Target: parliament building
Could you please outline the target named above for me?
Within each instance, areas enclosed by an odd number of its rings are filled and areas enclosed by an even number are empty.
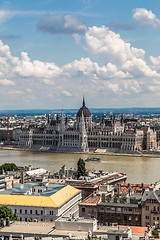
[[[57,114],[57,119],[48,119],[47,123],[43,129],[39,128],[22,129],[19,133],[18,141],[18,145],[24,148],[34,148],[42,150],[65,151],[90,152],[94,152],[99,150],[105,152],[105,151],[124,152],[131,152],[140,151],[143,149],[149,150],[150,148],[155,149],[157,145],[156,140],[156,132],[149,128],[145,129],[129,129],[127,128],[123,119],[119,120],[115,120],[114,114],[111,120],[107,120],[102,117],[102,121],[99,125],[95,125],[92,121],[92,117],[90,112],[85,103],[84,97],[83,99],[82,107],[78,111],[76,116],[76,120],[72,128],[67,122],[67,117],[65,120],[62,112],[61,118],[60,120]]]

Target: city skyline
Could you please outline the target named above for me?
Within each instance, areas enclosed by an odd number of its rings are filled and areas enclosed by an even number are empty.
[[[159,11],[160,5],[159,1],[155,0],[154,3],[148,0],[130,2],[125,0],[121,1],[92,0],[50,0],[44,1],[40,0],[31,2],[26,0],[4,1],[1,0],[0,17],[0,89],[1,99],[0,109],[36,109],[77,108],[81,105],[82,96],[85,95],[87,108],[117,108],[140,107],[159,107],[160,87],[160,53],[159,44],[160,36],[159,32],[160,28],[160,15]]]

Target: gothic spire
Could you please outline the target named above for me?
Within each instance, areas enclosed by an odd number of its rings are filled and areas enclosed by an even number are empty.
[[[83,94],[83,102],[82,106],[85,107],[85,99]]]

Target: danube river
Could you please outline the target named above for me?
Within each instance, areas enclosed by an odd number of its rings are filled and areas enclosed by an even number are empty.
[[[102,162],[86,162],[86,169],[97,170],[101,170],[110,172],[113,171],[123,172],[127,174],[129,183],[153,183],[156,181],[160,180],[160,158],[146,157],[136,157],[120,156],[98,155],[94,155],[94,157],[100,157],[102,160]],[[69,168],[76,168],[77,161],[80,157],[84,159],[88,157],[93,157],[93,155],[78,154],[68,153],[57,153],[35,152],[24,151],[4,150],[0,150],[0,164],[8,162],[13,162],[19,166],[23,166],[31,164],[32,166],[45,168],[53,173],[54,171],[58,171],[62,165],[64,165]]]

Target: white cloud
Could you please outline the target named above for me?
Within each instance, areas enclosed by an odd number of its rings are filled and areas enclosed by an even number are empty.
[[[7,79],[0,79],[0,85],[2,85],[6,86],[11,85],[12,86],[16,84],[12,81]]]
[[[145,51],[134,47],[127,43],[117,34],[105,27],[93,27],[88,29],[85,35],[85,49],[97,57],[97,62],[88,57],[79,59],[59,67],[55,62],[45,62],[37,60],[31,60],[26,52],[21,52],[20,57],[16,57],[12,56],[9,46],[0,41],[0,93],[2,98],[5,99],[6,86],[9,93],[10,104],[16,104],[21,97],[21,103],[26,104],[28,108],[32,106],[47,107],[47,99],[51,109],[55,107],[50,103],[57,103],[60,105],[65,100],[64,96],[69,97],[65,107],[69,107],[77,97],[79,99],[83,92],[87,93],[87,98],[97,99],[101,99],[103,93],[103,100],[107,103],[115,99],[119,99],[123,97],[123,101],[129,98],[133,100],[133,106],[143,95],[146,102],[146,94],[154,94],[155,97],[160,88],[160,57],[150,57],[151,65],[148,65],[145,60]],[[98,61],[100,58],[100,64]]]
[[[150,60],[152,64],[157,65],[159,65],[160,63],[160,56],[156,58],[157,57],[150,56]]]
[[[142,49],[137,49],[133,47],[131,47],[130,43],[123,42],[125,41],[121,39],[119,34],[117,34],[112,31],[107,27],[103,26],[102,27],[98,27],[94,26],[94,27],[89,28],[85,35],[85,40],[86,42],[85,49],[89,51],[92,55],[98,55],[98,56],[103,58],[105,61],[110,62],[116,62],[117,64],[121,64],[125,62],[127,60],[135,58],[133,57],[139,58],[143,58],[146,52]]]
[[[81,36],[79,34],[75,33],[74,35],[73,33],[73,36],[75,40],[76,44],[79,44],[81,39]]]
[[[62,93],[64,96],[71,97],[72,95],[69,91],[63,90]]]
[[[133,10],[134,14],[133,15],[133,19],[137,21],[136,22],[142,25],[153,25],[151,26],[155,27],[160,24],[160,21],[156,16],[151,10],[148,10],[144,8],[137,8]]]
[[[13,70],[14,72],[20,76],[27,77],[36,77],[41,78],[54,77],[58,76],[60,74],[61,70],[57,65],[53,63],[49,63],[36,60],[35,59],[32,63],[26,52],[22,52],[21,54],[21,58],[19,59],[14,59],[16,64]]]
[[[126,42],[122,39],[121,39],[120,35],[115,33],[109,29],[110,28],[104,26],[100,27],[96,27],[94,26],[87,31],[85,35],[85,40],[86,42],[85,49],[89,51],[93,56],[99,56],[99,58],[103,58],[104,62],[108,62],[108,64],[114,64],[114,65],[107,65],[108,67],[112,66],[112,71],[114,66],[114,72],[117,71],[117,77],[138,77],[136,78],[143,77],[160,77],[158,73],[155,71],[149,66],[147,64],[144,59],[145,55],[145,51],[143,49],[139,49],[131,46],[131,44]],[[109,69],[107,73],[109,77],[110,76],[109,71]],[[104,73],[107,70],[105,69]]]

